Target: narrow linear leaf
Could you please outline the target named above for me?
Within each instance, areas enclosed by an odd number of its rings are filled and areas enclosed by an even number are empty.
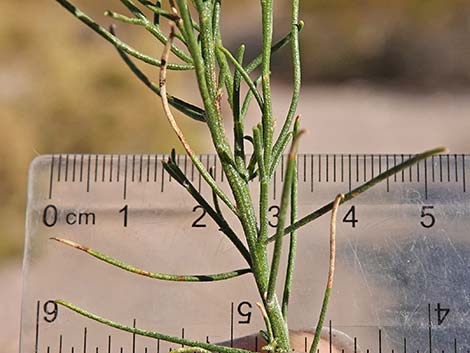
[[[202,122],[206,121],[205,115],[205,111],[203,109],[176,97],[169,95],[167,95],[169,104],[182,113],[191,118],[198,121]],[[161,96],[161,92],[160,88],[157,84],[153,82],[136,66],[127,54],[123,51],[117,48],[118,53],[122,59],[139,80],[152,91],[159,96]],[[110,29],[111,33],[115,32],[113,25]]]
[[[137,12],[137,18],[131,18],[113,11],[106,11],[104,15],[112,18],[121,22],[138,26],[142,27],[150,33],[159,41],[163,44],[166,44],[167,40],[168,40],[164,33],[150,21],[141,13]],[[171,51],[179,58],[188,64],[192,64],[192,60],[190,56],[176,45],[172,44]],[[110,32],[114,35],[116,34]]]
[[[159,280],[179,282],[211,282],[232,279],[251,272],[251,269],[240,269],[228,272],[216,274],[198,275],[181,275],[157,273],[140,269],[113,258],[98,251],[69,240],[55,237],[51,237],[50,239],[69,246],[84,252],[104,262],[129,272],[146,277]]]
[[[115,47],[140,60],[151,65],[159,67],[161,66],[161,61],[157,59],[142,53],[131,47],[127,44],[123,42],[97,23],[90,17],[83,12],[68,1],[66,0],[55,0],[59,3],[68,11],[73,15],[106,40],[115,46]],[[194,69],[194,65],[190,64],[178,64],[168,63],[168,69],[173,70],[190,70]]]
[[[234,348],[190,340],[164,334],[136,328],[124,325],[99,316],[74,305],[62,299],[54,300],[57,304],[67,308],[83,316],[98,322],[117,329],[135,334],[141,336],[157,339],[168,342],[184,345],[186,346],[203,348],[213,352],[230,353],[254,353],[248,350]]]
[[[288,261],[285,278],[284,285],[282,305],[282,313],[285,320],[287,321],[288,315],[288,309],[292,287],[295,265],[297,242],[297,231],[293,231],[290,236],[288,255]],[[298,185],[297,170],[297,158],[294,163],[294,170],[293,174],[290,199],[290,223],[293,224],[297,220],[298,206]],[[297,116],[292,133],[295,137],[298,133],[300,124],[300,117]]]
[[[448,150],[442,146],[416,155],[402,163],[399,164],[380,174],[369,181],[356,188],[350,192],[346,193],[343,202],[346,202],[358,196],[372,187],[399,172],[411,166],[436,154],[444,153]],[[311,222],[330,211],[333,206],[333,202],[331,202],[305,216],[293,224],[284,229],[284,233],[285,235]],[[275,240],[275,235],[268,239],[270,243]]]
[[[237,71],[239,71],[242,77],[257,101],[261,111],[264,105],[263,100],[254,83],[249,76],[249,75],[245,70],[238,62],[236,59],[226,48],[222,47],[218,47],[218,51],[219,49],[229,60],[233,65]]]

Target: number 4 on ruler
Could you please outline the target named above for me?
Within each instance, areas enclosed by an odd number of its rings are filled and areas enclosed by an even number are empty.
[[[448,308],[442,308],[440,303],[437,303],[437,305],[436,309],[434,309],[437,313],[438,323],[437,321],[438,325],[441,325],[443,323],[450,311],[450,309]]]

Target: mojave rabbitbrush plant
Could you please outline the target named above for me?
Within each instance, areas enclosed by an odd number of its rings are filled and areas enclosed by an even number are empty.
[[[291,31],[277,41],[273,42],[273,0],[252,1],[248,6],[261,6],[262,53],[249,62],[244,61],[245,46],[241,45],[234,54],[224,47],[220,27],[222,0],[169,0],[168,4],[161,1],[138,0],[137,4],[129,0],[119,0],[129,11],[129,16],[107,10],[106,15],[118,21],[142,27],[164,46],[161,57],[155,58],[140,52],[118,38],[113,27],[105,29],[67,0],[57,0],[64,8],[114,46],[125,63],[141,82],[161,98],[165,115],[192,162],[212,191],[212,201],[207,200],[193,185],[175,162],[174,152],[164,164],[165,169],[204,209],[246,261],[247,267],[226,273],[195,275],[153,273],[139,269],[80,244],[62,238],[52,238],[87,253],[103,261],[127,271],[160,280],[188,282],[223,281],[250,273],[259,294],[259,307],[266,326],[260,333],[267,344],[263,349],[273,352],[288,352],[292,350],[289,336],[288,311],[295,262],[297,230],[331,210],[329,272],[323,302],[317,324],[312,322],[315,333],[309,352],[316,352],[333,282],[335,255],[335,219],[338,206],[367,190],[381,181],[421,160],[444,150],[439,148],[419,154],[379,175],[348,193],[339,195],[332,202],[300,218],[297,214],[297,181],[296,174],[297,148],[302,132],[299,128],[300,120],[296,115],[301,83],[299,34],[304,24],[299,19],[299,0],[291,0]],[[207,126],[232,195],[224,192],[191,148],[172,113],[173,108]],[[293,88],[291,102],[284,120],[276,124],[273,114],[271,94],[271,55],[290,44],[292,54]],[[153,338],[185,345],[179,351],[200,352],[250,353],[245,349],[189,340],[127,326],[98,316],[61,299],[57,303],[91,319],[118,329]],[[187,71],[196,78],[203,106],[199,107],[167,93],[167,70]],[[287,165],[281,197],[278,223],[274,236],[268,233],[268,204],[269,188],[276,168],[289,144]],[[285,236],[289,236],[288,263],[281,297],[276,292],[276,284],[279,280],[280,260]],[[131,57],[159,69],[159,83],[154,83],[140,70]],[[251,103],[256,104],[261,121],[249,131],[245,128],[245,119]],[[241,226],[241,233],[237,234],[222,212],[220,201],[225,205],[225,212],[232,212]],[[227,131],[223,123],[228,118],[222,109],[222,99],[227,99],[233,121],[233,131]],[[259,182],[259,191],[255,194],[250,192],[248,182]],[[159,24],[167,20],[169,30],[165,32]],[[180,63],[168,62],[171,53]],[[228,134],[233,134],[233,147],[229,143]],[[246,153],[250,144],[253,150],[251,157]],[[275,126],[280,126],[280,131],[275,134]],[[247,87],[246,92],[241,89],[243,83]]]

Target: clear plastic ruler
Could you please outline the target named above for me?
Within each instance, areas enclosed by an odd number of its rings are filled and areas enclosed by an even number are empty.
[[[244,261],[202,208],[162,168],[163,155],[56,155],[39,157],[31,164],[28,198],[21,336],[21,353],[91,352],[160,353],[177,347],[170,344],[120,331],[88,319],[55,304],[53,300],[61,298],[98,315],[127,325],[197,340],[220,342],[255,333],[264,326],[256,305],[259,300],[252,277],[248,275],[226,281],[202,283],[179,283],[159,281],[129,273],[100,261],[80,251],[49,239],[57,236],[79,243],[147,271],[183,274],[219,273],[243,267]],[[348,353],[356,351],[375,353],[468,353],[470,348],[470,201],[467,177],[470,156],[453,154],[433,157],[391,177],[364,194],[341,206],[338,216],[336,277],[326,322],[333,348]],[[410,157],[410,155],[308,155],[298,155],[299,213],[303,215],[331,201],[338,192],[346,192]],[[289,314],[289,326],[295,330],[313,330],[319,314],[328,268],[328,216],[324,216],[300,230],[293,293]],[[285,160],[279,165],[270,192],[270,226],[276,226]],[[178,164],[198,189],[211,200],[210,191],[186,156],[178,156]],[[202,155],[203,164],[213,168],[217,182],[228,192],[220,164],[213,155]],[[223,210],[236,231],[240,232],[240,226],[227,209]],[[350,338],[350,345],[336,339],[341,333]],[[312,343],[306,339],[305,348]]]

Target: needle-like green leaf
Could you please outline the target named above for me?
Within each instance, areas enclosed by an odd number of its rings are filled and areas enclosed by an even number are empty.
[[[69,240],[56,237],[51,237],[50,239],[69,246],[84,252],[104,262],[129,272],[146,277],[159,280],[179,282],[211,282],[232,279],[251,272],[249,268],[244,269],[240,269],[228,272],[215,274],[187,275],[180,275],[159,273],[146,271],[133,266],[111,257],[94,249],[90,248],[78,243]]]
[[[191,340],[150,331],[136,328],[121,324],[99,316],[74,305],[62,299],[54,300],[57,304],[67,308],[85,317],[114,328],[141,336],[157,339],[164,341],[183,345],[193,347],[203,348],[212,352],[229,353],[254,353],[248,350],[228,347],[202,342]]]
[[[443,147],[439,147],[416,155],[401,163],[380,174],[369,181],[356,188],[350,192],[346,193],[343,202],[346,202],[360,195],[382,181],[383,181],[397,173],[419,162],[437,154],[444,153],[447,149]],[[284,234],[286,235],[313,221],[331,210],[333,206],[333,202],[331,202],[298,220],[298,221],[284,229]],[[275,240],[275,235],[268,239],[270,243]]]
[[[205,113],[203,109],[176,97],[169,95],[167,95],[169,104],[182,113],[191,118],[198,121],[205,122]],[[152,91],[159,96],[161,96],[161,92],[160,88],[157,84],[153,82],[139,69],[125,52],[117,48],[118,53],[125,63],[138,79],[146,86]],[[110,26],[110,32],[114,34],[114,26]]]
[[[73,15],[117,48],[142,61],[151,65],[159,67],[161,66],[161,61],[157,59],[142,53],[131,47],[113,35],[108,31],[97,23],[90,17],[68,1],[66,0],[55,0],[58,2]],[[191,70],[195,68],[192,64],[178,64],[168,63],[168,69],[173,70]]]

